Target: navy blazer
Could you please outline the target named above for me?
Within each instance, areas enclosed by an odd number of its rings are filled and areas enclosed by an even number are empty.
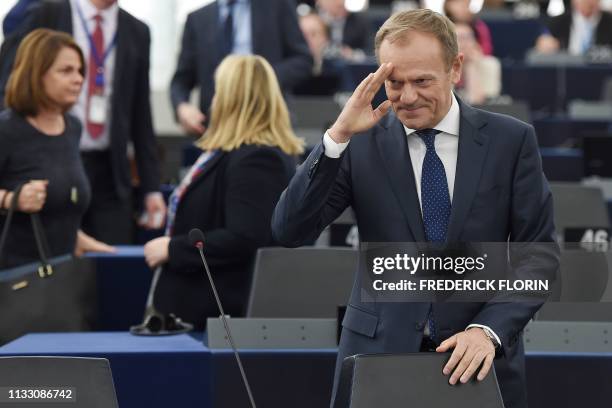
[[[155,306],[163,312],[176,314],[184,320],[195,324],[198,329],[204,328],[207,317],[215,317],[219,314],[197,250],[189,243],[188,234],[192,228],[200,228],[205,234],[204,252],[226,313],[236,317],[244,316],[250,287],[253,262],[257,248],[273,244],[270,223],[275,204],[295,171],[295,159],[276,148],[266,146],[245,145],[230,152],[222,152],[213,157],[205,166],[203,172],[196,177],[187,188],[177,208],[174,227],[169,246],[169,259],[160,278],[155,295]]]
[[[287,246],[295,247],[313,239],[349,205],[354,209],[361,240],[365,242],[426,242],[415,182],[404,127],[392,113],[367,133],[354,136],[339,160],[326,157],[322,143],[316,146],[305,162],[300,166],[276,207],[272,223],[275,239]],[[510,117],[478,110],[460,101],[460,132],[454,194],[447,238],[451,242],[554,242],[552,196],[543,173],[533,127]],[[440,341],[475,323],[490,326],[501,339],[502,349],[494,363],[506,407],[526,407],[524,356],[521,332],[542,303],[433,303]],[[340,366],[344,357],[360,353],[391,353],[414,352],[419,350],[430,303],[392,303],[362,302],[360,281],[357,274],[343,323],[334,389],[335,394]],[[558,248],[552,243],[551,268],[553,275],[558,267]]]
[[[252,53],[262,56],[273,66],[282,89],[289,90],[299,82],[310,75],[312,64],[312,57],[298,24],[295,3],[291,0],[251,0],[252,42]],[[200,86],[200,108],[205,114],[209,109],[214,91],[214,72],[219,63],[219,35],[220,31],[218,3],[216,1],[189,14],[186,21],[182,41],[182,46],[175,73],[172,79],[170,89],[171,102],[175,112],[178,105],[189,100],[190,93],[196,86]]]
[[[148,26],[120,8],[118,16],[117,41],[111,104],[110,133],[110,149],[115,187],[120,198],[128,198],[132,191],[130,167],[126,152],[129,140],[133,143],[137,167],[143,193],[159,191],[160,170],[158,164],[156,139],[153,130],[150,102],[149,72],[150,58],[150,35]],[[57,30],[72,34],[72,12],[69,0],[45,1],[31,9],[27,18],[11,36],[7,37],[0,53],[2,69],[0,73],[0,96],[4,99],[4,91],[17,48],[22,38],[34,29],[43,27]]]

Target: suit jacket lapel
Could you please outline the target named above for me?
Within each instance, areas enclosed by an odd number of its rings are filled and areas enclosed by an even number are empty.
[[[217,66],[220,62],[220,35],[221,26],[219,21],[220,15],[219,16],[220,10],[217,0],[210,5],[211,9],[209,13],[203,14],[203,18],[197,23],[202,25],[202,29],[196,29],[200,35],[198,35],[198,43],[193,46],[199,49],[199,55],[215,56],[213,60],[218,62],[213,66]]]
[[[447,235],[447,242],[457,241],[477,191],[488,146],[488,137],[479,131],[486,123],[481,119],[476,110],[465,104],[457,98],[460,108],[460,127],[457,163],[451,213]]]
[[[394,115],[390,114],[387,120],[388,125],[387,130],[382,136],[376,138],[382,160],[393,190],[395,195],[398,200],[407,220],[415,241],[420,242],[425,241],[425,237],[419,201],[415,182],[415,178],[408,149],[406,134],[402,124]]]
[[[121,117],[121,110],[125,106],[122,102],[123,77],[125,72],[132,72],[125,67],[130,65],[129,42],[129,35],[127,27],[128,22],[126,18],[125,11],[119,9],[117,20],[117,31],[114,68],[113,69],[112,99],[110,123],[111,130],[110,135],[111,139],[116,132],[112,131],[117,121],[116,119]]]
[[[266,14],[273,8],[267,7],[262,0],[251,0],[250,4],[251,14],[252,48],[253,54],[264,55],[263,49],[265,45],[263,42],[265,38],[264,32],[268,19]]]
[[[192,189],[209,175],[211,174],[211,171],[227,153],[225,152],[219,152],[206,163],[203,171],[195,177],[187,187],[185,191],[185,195],[189,193]]]

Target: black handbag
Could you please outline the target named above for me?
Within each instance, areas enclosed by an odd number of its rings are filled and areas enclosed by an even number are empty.
[[[92,329],[96,320],[97,303],[96,272],[93,260],[86,258],[73,258],[70,254],[49,259],[48,244],[39,215],[35,213],[30,215],[40,261],[0,271],[0,345],[31,332],[59,332],[88,331]],[[18,196],[21,190],[21,185],[15,191],[5,222],[0,239],[0,259],[1,259],[17,203]]]

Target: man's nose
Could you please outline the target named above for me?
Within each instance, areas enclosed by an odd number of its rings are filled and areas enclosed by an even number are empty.
[[[413,86],[409,84],[405,84],[402,90],[400,97],[400,102],[405,105],[411,105],[416,102],[418,98],[417,93]]]

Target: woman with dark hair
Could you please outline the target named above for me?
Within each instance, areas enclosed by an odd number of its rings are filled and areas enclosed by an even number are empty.
[[[90,188],[82,166],[78,150],[81,125],[77,119],[66,113],[76,101],[83,83],[85,68],[84,58],[80,49],[69,35],[48,29],[39,29],[30,33],[20,44],[6,89],[5,102],[7,109],[0,114],[0,209],[7,210],[14,198],[16,186],[23,185],[20,193],[16,200],[16,212],[10,227],[10,238],[7,242],[0,263],[1,267],[10,267],[35,261],[39,259],[29,213],[39,213],[49,245],[49,256],[57,256],[73,252],[79,255],[86,251],[114,251],[110,247],[79,231],[80,220],[90,200]],[[5,217],[1,215],[0,219],[4,225]]]
[[[222,61],[215,72],[215,94],[212,102],[210,127],[197,143],[203,153],[170,197],[166,235],[148,242],[144,249],[146,260],[150,267],[164,266],[155,295],[155,306],[161,312],[174,314],[201,330],[205,325],[207,317],[218,316],[216,304],[203,270],[199,253],[189,242],[188,233],[193,227],[204,231],[205,239],[203,250],[215,280],[225,311],[232,316],[244,316],[250,285],[253,262],[258,248],[272,244],[271,217],[276,203],[295,171],[295,157],[303,152],[303,141],[295,136],[291,128],[288,112],[274,70],[263,57],[231,55]]]

